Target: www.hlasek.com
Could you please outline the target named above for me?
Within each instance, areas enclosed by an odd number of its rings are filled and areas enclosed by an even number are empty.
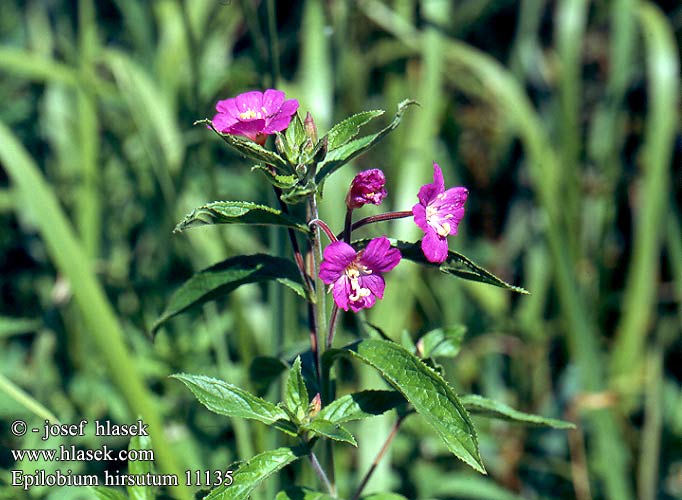
[[[11,485],[26,490],[39,486],[57,487],[66,486],[178,486],[179,479],[177,474],[157,474],[150,472],[139,474],[130,474],[122,473],[118,470],[111,472],[105,469],[103,478],[92,474],[76,474],[72,469],[49,471],[36,468],[32,474],[21,470],[11,470]],[[154,462],[154,452],[150,449],[113,450],[106,445],[96,449],[80,449],[73,445],[60,444],[57,448],[47,449],[12,449],[11,453],[15,462],[78,462],[101,461],[136,462]],[[18,438],[29,432],[40,433],[42,442],[57,436],[85,436],[88,430],[88,421],[84,419],[77,424],[51,424],[47,419],[42,427],[29,428],[24,420],[15,420],[10,426],[11,433]],[[233,483],[232,470],[186,470],[184,480],[186,486],[210,487],[215,486],[229,486]],[[95,436],[148,436],[147,426],[141,419],[134,424],[123,425],[113,424],[108,421],[95,421],[92,427]]]

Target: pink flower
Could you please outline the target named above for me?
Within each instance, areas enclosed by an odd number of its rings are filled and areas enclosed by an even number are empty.
[[[218,101],[215,109],[219,112],[212,118],[213,126],[220,132],[227,134],[245,136],[262,145],[265,141],[266,136],[287,128],[299,105],[297,99],[285,100],[284,92],[273,89],[269,89],[264,92],[254,91],[243,93],[233,98]]]
[[[448,245],[446,237],[451,234],[456,235],[459,224],[464,215],[464,204],[468,195],[468,190],[463,187],[456,187],[445,190],[442,172],[438,164],[434,163],[434,182],[421,187],[418,194],[419,203],[415,204],[412,210],[415,223],[425,232],[421,245],[424,254],[429,261],[435,263],[442,263],[448,257]]]
[[[387,193],[384,187],[385,183],[385,175],[380,169],[371,169],[358,173],[352,181],[346,200],[346,204],[349,209],[355,209],[369,203],[379,205],[385,197]]]
[[[350,308],[354,313],[364,308],[371,308],[376,302],[377,298],[383,298],[385,283],[382,275],[395,267],[401,259],[400,251],[391,247],[389,241],[385,236],[371,240],[365,249],[357,252],[348,244],[342,241],[333,242],[325,248],[319,274],[321,280],[325,283],[331,285],[335,304],[346,311]]]

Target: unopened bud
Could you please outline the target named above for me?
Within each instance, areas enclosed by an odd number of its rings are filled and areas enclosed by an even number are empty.
[[[310,112],[307,112],[306,116],[304,120],[304,128],[306,135],[312,140],[312,144],[316,144],[318,140],[318,135],[317,128],[315,124],[314,120]]]
[[[317,393],[313,399],[311,401],[308,409],[308,413],[311,418],[313,418],[320,412],[322,405],[322,403],[320,393]]]
[[[346,198],[346,204],[349,210],[355,209],[369,203],[379,205],[387,194],[384,187],[385,183],[385,177],[383,172],[378,169],[371,169],[358,173],[355,177],[352,182]]]

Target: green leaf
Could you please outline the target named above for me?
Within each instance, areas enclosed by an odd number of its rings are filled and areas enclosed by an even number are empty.
[[[152,486],[136,486],[127,486],[128,495],[131,500],[154,500],[156,496],[156,488]],[[140,460],[132,461],[128,460],[128,473],[134,475],[144,475],[149,473],[153,473],[153,462]],[[152,450],[151,438],[147,436],[135,436],[130,439],[128,450]]]
[[[327,134],[328,142],[328,151],[331,151],[345,144],[358,134],[360,127],[366,124],[373,119],[384,114],[385,110],[371,110],[358,113],[336,124]]]
[[[466,280],[479,282],[492,285],[522,294],[530,294],[524,288],[512,285],[499,278],[475,263],[463,255],[453,251],[449,251],[447,259],[441,264],[432,263],[427,260],[422,251],[420,242],[412,243],[388,238],[393,246],[399,249],[403,258],[425,266],[437,268],[443,273],[452,275]],[[353,246],[357,248],[363,248],[369,243],[370,239],[366,239],[353,242]]]
[[[402,394],[396,391],[384,390],[367,390],[346,395],[339,398],[322,408],[317,417],[337,424],[370,417],[380,415],[404,403],[405,399]]]
[[[291,205],[300,203],[307,200],[312,195],[316,192],[317,188],[316,184],[312,181],[308,181],[303,185],[298,185],[294,187],[280,197],[282,201],[286,203]]]
[[[268,168],[264,166],[260,165],[255,165],[250,169],[253,171],[257,171],[262,172],[271,184],[277,187],[284,189],[290,189],[294,187],[299,180],[297,176],[293,174],[287,175],[281,175],[274,173]]]
[[[176,226],[173,232],[178,233],[186,229],[203,225],[218,224],[240,224],[277,225],[292,228],[305,233],[311,233],[305,222],[299,221],[277,209],[249,202],[233,201],[215,201],[207,204],[194,210],[186,216]]]
[[[291,289],[302,297],[306,297],[305,289],[301,281],[300,274],[295,264],[289,260],[264,254],[233,257],[201,271],[189,278],[172,296],[165,310],[152,327],[151,332],[155,332],[169,319],[193,306],[199,305],[229,293],[242,285],[270,280],[275,280]]]
[[[33,332],[39,329],[43,324],[41,320],[28,318],[16,318],[4,316],[0,316],[0,338],[26,333]]]
[[[263,423],[274,426],[280,430],[291,435],[296,435],[295,427],[288,422],[288,415],[283,409],[236,386],[223,381],[202,375],[180,374],[175,374],[170,376],[183,382],[203,405],[211,411],[225,416],[257,420]]]
[[[291,164],[297,164],[299,160],[299,156],[302,146],[307,138],[303,124],[297,112],[284,133],[283,142],[286,157]]]
[[[301,421],[304,417],[308,408],[309,398],[308,393],[302,373],[301,368],[301,359],[299,355],[294,362],[290,370],[286,386],[285,402],[289,410]]]
[[[205,497],[205,500],[247,500],[254,489],[267,478],[289,464],[295,461],[306,454],[305,450],[288,448],[284,447],[264,452],[243,463],[234,474],[232,484],[228,486],[221,486],[211,491],[209,495]]]
[[[398,104],[398,109],[394,118],[389,125],[377,133],[354,140],[334,149],[329,151],[316,176],[316,184],[320,184],[331,174],[354,158],[368,150],[379,142],[400,124],[404,112],[407,107],[417,103],[412,100],[405,100]]]
[[[279,492],[276,496],[274,500],[337,500],[336,498],[332,497],[325,493],[317,492],[305,487],[301,487],[295,486]]]
[[[555,419],[543,417],[518,411],[502,403],[497,402],[481,396],[473,395],[460,396],[460,400],[467,410],[473,414],[491,418],[499,419],[534,426],[545,426],[557,429],[574,429],[575,425],[571,422]]]
[[[222,138],[228,145],[242,155],[246,157],[260,162],[264,162],[280,168],[287,168],[287,163],[276,153],[266,149],[255,142],[249,139],[238,136],[227,134],[223,134],[215,129],[210,119],[194,121],[194,125],[202,124],[206,125]]]
[[[325,356],[325,369],[330,369],[331,358],[337,355],[343,355],[355,358],[373,367],[394,387],[401,392],[414,408],[438,434],[452,453],[479,472],[485,473],[485,469],[480,457],[475,429],[466,410],[457,397],[453,390],[443,378],[421,360],[398,344],[386,340],[367,339],[359,342],[349,348],[329,351]]]
[[[289,368],[287,364],[280,359],[275,357],[261,356],[257,356],[252,361],[249,367],[249,378],[252,385],[258,395],[263,395],[274,381],[279,377],[281,373]]]
[[[341,442],[345,442],[357,447],[357,443],[353,435],[347,430],[337,423],[333,423],[327,420],[319,418],[317,418],[302,427],[305,429],[312,432],[315,434],[323,436]]]
[[[434,357],[455,357],[459,353],[464,336],[466,332],[466,327],[462,326],[436,328],[421,337],[417,344],[417,348],[423,358]]]
[[[97,500],[128,500],[128,497],[123,493],[118,490],[112,488],[104,487],[98,487],[91,487],[89,488],[92,493],[94,493]]]

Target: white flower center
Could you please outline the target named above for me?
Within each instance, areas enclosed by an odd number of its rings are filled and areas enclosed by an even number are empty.
[[[239,114],[239,118],[243,120],[251,120],[255,118],[261,119],[261,113],[250,109],[247,110]]]
[[[365,266],[358,263],[352,263],[345,271],[346,276],[349,278],[352,292],[348,299],[352,302],[356,302],[370,295],[371,291],[367,288],[362,287],[360,283],[360,277],[366,275],[372,274],[372,271]]]
[[[439,213],[438,208],[429,203],[426,208],[426,219],[428,224],[436,231],[439,236],[444,237],[448,236],[452,230],[451,226],[447,219],[452,219],[454,214],[446,214],[443,218]],[[437,198],[442,200],[444,198],[444,194],[440,194]]]

